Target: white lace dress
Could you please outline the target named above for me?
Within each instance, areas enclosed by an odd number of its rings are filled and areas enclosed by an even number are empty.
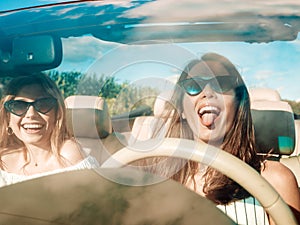
[[[88,156],[80,162],[75,165],[68,167],[60,169],[53,170],[48,172],[41,173],[30,175],[23,175],[12,173],[7,172],[2,170],[0,170],[0,187],[28,180],[36,178],[54,174],[69,171],[84,169],[90,169],[99,167],[99,163],[98,162],[95,158],[91,156]]]

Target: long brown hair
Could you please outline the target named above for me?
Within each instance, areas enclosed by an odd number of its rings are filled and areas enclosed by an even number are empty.
[[[5,89],[4,95],[1,100],[0,107],[0,116],[2,125],[0,129],[0,133],[1,137],[0,142],[0,156],[1,158],[4,154],[8,154],[14,151],[24,151],[25,154],[26,148],[22,142],[13,134],[9,134],[9,127],[10,113],[5,109],[4,104],[7,101],[15,98],[16,96],[23,87],[28,85],[37,84],[41,86],[45,92],[47,94],[57,100],[56,115],[56,122],[54,130],[52,132],[50,140],[52,154],[57,158],[60,163],[63,163],[60,156],[60,150],[65,141],[70,138],[70,133],[67,127],[66,118],[66,111],[65,107],[64,100],[60,91],[55,83],[47,76],[41,73],[24,76],[20,76],[11,80],[11,81]],[[2,167],[6,165],[1,165]]]
[[[193,133],[186,120],[182,117],[183,113],[183,100],[184,92],[178,83],[183,80],[188,76],[190,70],[196,65],[203,63],[208,66],[205,61],[213,61],[222,65],[227,70],[229,74],[235,76],[238,84],[234,90],[237,107],[235,119],[232,126],[225,135],[221,147],[224,150],[239,158],[260,172],[260,159],[257,155],[254,142],[254,134],[250,109],[250,103],[249,94],[240,74],[236,68],[227,58],[215,53],[207,53],[199,59],[192,60],[184,69],[178,81],[172,97],[169,103],[165,105],[164,112],[166,116],[166,122],[170,119],[170,125],[166,136],[180,138],[193,139]],[[204,180],[203,191],[206,197],[218,204],[226,204],[232,201],[245,198],[249,196],[248,192],[235,182],[213,168],[208,167],[203,176]],[[196,186],[195,176],[199,171],[199,164],[195,162],[181,159],[170,158],[152,159],[152,163],[149,159],[143,162],[150,166],[143,167],[152,172],[157,173],[161,175],[170,177],[183,184],[187,184],[188,179],[193,179],[195,190]],[[159,133],[159,126],[156,133]]]

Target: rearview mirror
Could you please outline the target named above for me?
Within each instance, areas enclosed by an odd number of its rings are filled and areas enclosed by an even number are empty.
[[[35,72],[40,71],[51,69],[59,66],[62,60],[62,46],[61,39],[48,35],[39,35],[35,36],[17,37],[12,40],[11,54],[7,53],[5,61],[3,59],[0,65],[0,71],[8,72],[8,74],[12,74],[20,72],[25,73]],[[10,55],[10,57],[7,56]]]
[[[24,68],[28,69],[37,70],[39,71],[49,69],[56,67],[61,63],[62,57],[62,49],[61,42],[59,38],[55,39],[55,38],[49,35],[45,35],[41,36],[24,37],[13,39],[12,58],[15,69],[16,68],[19,70]]]

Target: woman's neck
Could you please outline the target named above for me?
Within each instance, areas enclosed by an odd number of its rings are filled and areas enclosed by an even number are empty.
[[[194,137],[194,140],[200,142],[204,142],[206,144],[213,146],[217,148],[221,148],[222,144],[223,144],[223,140],[218,140],[220,139],[216,140],[210,140],[212,139],[207,140],[203,140],[198,137]]]
[[[196,192],[202,196],[206,196],[205,195],[203,192],[203,187],[205,180],[204,176],[207,169],[207,166],[203,164],[199,164],[197,171],[198,172],[189,177],[185,185],[190,189]]]

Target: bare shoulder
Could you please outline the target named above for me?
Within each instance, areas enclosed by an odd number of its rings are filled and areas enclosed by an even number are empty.
[[[61,156],[65,159],[72,165],[73,165],[83,160],[84,157],[82,149],[79,143],[78,144],[75,140],[69,139],[70,140],[66,140],[61,149],[61,153],[60,151]]]
[[[276,185],[277,186],[284,185],[286,186],[290,184],[290,182],[297,184],[296,179],[292,171],[287,167],[283,164],[277,161],[272,161],[266,160],[264,163],[264,165],[261,172],[262,176],[266,179],[272,184]]]
[[[24,163],[24,152],[23,154],[22,150],[10,150],[12,151],[7,151],[3,154],[1,155],[0,160],[1,161],[0,168],[3,169],[9,170],[12,168],[13,168],[17,167],[23,163]]]
[[[261,172],[262,176],[268,181],[281,196],[285,201],[285,202],[299,212],[300,212],[300,193],[298,188],[298,184],[295,176],[291,170],[287,167],[281,163],[276,161],[265,161],[264,166]]]

